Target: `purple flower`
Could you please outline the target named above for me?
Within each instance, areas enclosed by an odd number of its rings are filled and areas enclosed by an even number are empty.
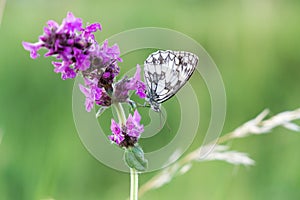
[[[94,38],[93,32],[101,29],[101,25],[98,23],[92,24],[83,29],[82,25],[82,21],[80,18],[76,18],[70,11],[60,25],[53,20],[49,20],[46,27],[44,29],[44,34],[39,37],[39,42],[35,43],[22,42],[23,46],[26,50],[30,51],[31,58],[35,59],[40,55],[36,52],[40,49],[43,48],[49,49],[45,56],[55,56],[57,60],[60,60],[60,62],[54,62],[55,72],[62,74],[62,79],[72,78],[76,77],[78,71],[83,71],[88,69],[91,65],[90,58],[90,54],[95,48],[98,44],[96,42]]]
[[[85,81],[85,85],[88,87],[84,87],[84,86],[80,84],[79,87],[81,91],[86,97],[85,105],[88,112],[90,112],[94,105],[94,103],[104,106],[110,106],[111,104],[111,99],[103,88],[99,88],[97,85],[97,79],[95,79],[91,80],[86,78]]]
[[[131,86],[133,90],[136,90],[136,94],[141,98],[145,98],[146,96],[146,92],[145,94],[146,88],[145,82],[144,84],[141,80],[140,74],[141,70],[141,69],[139,65],[137,65],[137,69],[135,74],[132,80],[131,81],[132,86],[131,84]]]
[[[120,70],[118,66],[115,64],[113,63],[106,67],[104,72],[102,74],[99,80],[99,81],[98,85],[105,88],[106,89],[112,89],[112,85],[114,81],[114,78],[118,75]]]
[[[105,40],[103,44],[100,49],[99,53],[103,60],[103,63],[108,63],[110,61],[117,61],[122,62],[122,59],[118,56],[120,56],[120,52],[119,48],[116,44],[111,47],[108,46],[108,40]]]
[[[100,45],[95,39],[94,32],[103,29],[99,23],[88,24],[84,29],[82,19],[76,17],[70,12],[68,12],[66,18],[59,24],[53,20],[49,20],[44,28],[44,33],[39,37],[39,41],[35,43],[22,42],[23,47],[30,52],[31,58],[35,59],[39,56],[38,52],[42,47],[48,50],[44,56],[53,56],[57,59],[52,63],[54,67],[54,72],[60,73],[63,80],[68,79],[72,79],[76,77],[78,73],[81,73],[85,81],[84,85],[79,85],[80,90],[86,96],[85,107],[88,112],[92,110],[95,104],[102,106],[109,106],[113,103],[124,102],[129,102],[129,90],[135,90],[137,95],[141,98],[145,98],[146,85],[141,80],[140,74],[141,69],[138,64],[134,77],[130,78],[125,77],[114,85],[115,77],[119,74],[120,69],[117,63],[123,61],[120,57],[120,50],[118,45],[109,46],[107,39]],[[129,115],[127,122],[121,129],[124,134],[124,141],[123,146],[127,146],[135,143],[140,134],[143,130],[143,126],[140,125],[140,117],[136,110],[133,116]],[[114,136],[116,141],[121,141],[120,136]]]
[[[128,77],[125,76],[125,77],[116,83],[114,88],[114,92],[113,95],[115,100],[116,98],[116,101],[121,102],[127,102],[129,99],[129,88],[127,86],[130,81],[128,78]]]
[[[101,88],[102,90],[102,94],[99,99],[95,99],[97,100],[95,101],[97,105],[106,106],[106,107],[111,105],[112,101],[111,102],[111,98],[103,88]]]
[[[141,98],[145,98],[146,96],[146,92],[145,94],[146,89],[146,85],[142,82],[140,81],[136,83],[136,94]]]
[[[129,116],[126,122],[127,134],[130,136],[134,137],[139,138],[141,133],[144,131],[143,125],[140,124],[141,118],[141,117],[137,110],[135,110],[134,115],[129,114]]]
[[[118,75],[120,70],[116,62],[116,60],[112,61],[112,59],[108,65],[103,62],[104,58],[100,56],[102,56],[101,51],[102,51],[99,47],[98,49],[91,53],[91,63],[92,63],[91,67],[81,72],[87,81],[89,79],[93,80],[93,85],[88,85],[89,88],[96,88],[101,89],[102,92],[100,98],[90,98],[89,95],[86,95],[87,99],[86,106],[86,110],[90,112],[90,106],[92,102],[102,106],[110,106],[112,102],[110,94],[112,93],[113,89],[112,85],[114,81],[114,78]]]
[[[109,139],[117,144],[122,147],[126,147],[134,146],[134,145],[138,140],[141,134],[144,130],[144,126],[140,124],[141,118],[141,117],[137,110],[135,110],[134,115],[129,114],[129,116],[127,120],[125,125],[121,125],[117,123],[112,119],[111,127],[112,135],[109,136]]]
[[[113,134],[109,136],[109,139],[113,142],[114,142],[119,145],[123,142],[125,138],[118,123],[115,122],[113,118],[111,121],[111,130]]]
[[[137,95],[141,98],[145,98],[146,96],[146,92],[145,94],[146,88],[145,82],[144,84],[141,80],[140,74],[141,70],[141,69],[139,65],[137,65],[137,67],[135,75],[130,79],[129,79],[126,77],[121,80],[115,84],[115,89],[114,93],[115,99],[116,99],[120,102],[125,102],[128,100],[129,96],[129,91],[131,90],[135,90]]]

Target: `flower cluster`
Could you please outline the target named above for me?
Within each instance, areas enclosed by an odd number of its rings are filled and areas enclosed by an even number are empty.
[[[31,58],[35,59],[40,55],[36,52],[42,48],[49,49],[45,56],[55,56],[61,62],[53,62],[54,67],[55,67],[54,71],[57,73],[61,73],[62,79],[75,78],[78,71],[82,71],[87,70],[90,66],[90,54],[93,54],[97,45],[97,44],[92,33],[102,29],[100,23],[95,23],[90,25],[85,28],[82,27],[82,21],[80,18],[76,18],[70,11],[60,26],[56,21],[49,20],[46,27],[44,27],[44,34],[39,37],[39,41],[37,43],[33,43],[23,42],[23,45],[26,50],[30,51]]]
[[[109,46],[106,39],[101,46],[95,39],[94,32],[102,30],[101,24],[97,23],[90,24],[84,28],[81,18],[76,18],[70,11],[60,25],[56,22],[52,20],[48,21],[47,25],[44,29],[44,33],[39,37],[39,41],[35,43],[22,42],[23,47],[30,52],[31,58],[35,59],[39,56],[38,51],[42,48],[49,50],[44,56],[54,56],[57,61],[53,62],[55,73],[61,73],[62,80],[75,78],[80,73],[84,79],[84,85],[79,85],[80,90],[86,96],[85,107],[88,112],[92,110],[95,104],[105,107],[111,106],[114,103],[120,103],[129,102],[129,90],[135,90],[137,95],[141,98],[146,98],[145,92],[146,88],[145,84],[141,81],[140,72],[140,66],[138,65],[134,77],[130,78],[126,77],[115,83],[115,77],[119,74],[120,70],[117,62],[122,62],[120,55],[120,51],[118,45]],[[140,116],[136,110],[134,115],[129,115],[126,125],[119,125],[113,120],[112,127],[113,135],[109,137],[110,140],[123,147],[133,146],[143,131],[143,127],[140,123]]]
[[[111,130],[113,134],[109,136],[109,139],[117,144],[122,147],[126,147],[126,148],[134,146],[144,129],[143,125],[140,124],[141,118],[141,117],[137,110],[135,110],[134,115],[129,114],[129,116],[127,120],[126,119],[126,124],[120,124],[116,123],[114,119],[112,119],[111,124]]]
[[[106,39],[101,46],[98,44],[93,33],[102,29],[101,25],[98,23],[94,23],[89,25],[84,29],[80,18],[76,18],[70,11],[60,25],[52,20],[48,21],[47,25],[44,29],[44,34],[39,37],[39,41],[36,43],[23,42],[23,47],[31,53],[31,58],[35,59],[39,56],[38,51],[42,48],[49,49],[45,56],[55,56],[58,61],[51,63],[55,66],[54,70],[56,73],[60,73],[63,80],[76,77],[79,72],[83,75],[85,84],[85,86],[79,85],[80,89],[86,97],[85,107],[89,113],[95,104],[103,106],[110,106],[113,102],[113,100],[117,102],[128,102],[128,90],[136,90],[140,98],[145,98],[145,85],[140,79],[140,68],[138,68],[136,75],[130,79],[126,78],[126,81],[123,80],[116,84],[116,91],[114,94],[114,82],[115,78],[119,73],[120,69],[116,62],[121,62],[119,47],[116,45],[110,47]]]

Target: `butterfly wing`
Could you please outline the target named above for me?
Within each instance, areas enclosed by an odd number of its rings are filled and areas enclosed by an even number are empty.
[[[150,104],[155,103],[160,104],[167,100],[176,94],[179,89],[188,81],[195,69],[197,65],[198,61],[198,57],[191,53],[183,51],[174,51],[168,50],[164,51],[160,50],[149,55],[149,56],[144,63],[144,77],[147,87],[147,94]]]

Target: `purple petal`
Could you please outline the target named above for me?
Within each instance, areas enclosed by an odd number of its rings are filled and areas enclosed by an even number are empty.
[[[123,135],[119,134],[121,135],[114,135],[114,134],[107,137],[111,140],[111,141],[116,143],[116,144],[120,145],[123,140],[125,139]]]
[[[121,133],[121,129],[118,123],[115,122],[113,118],[111,121],[111,130],[113,134],[117,135]]]
[[[139,114],[137,110],[135,110],[133,118],[137,124],[139,124],[141,119],[141,115]]]
[[[141,74],[141,69],[140,65],[137,64],[136,68],[136,72],[135,73],[134,78],[136,81],[140,81],[141,79],[140,72]]]
[[[145,98],[146,96],[146,86],[141,80],[141,74],[140,76],[141,69],[139,65],[138,64],[136,68],[136,72],[134,76],[130,81],[127,86],[128,89],[131,90],[136,90],[136,94],[141,98]]]
[[[110,77],[111,75],[111,73],[110,72],[106,72],[102,74],[102,77],[106,79]]]
[[[141,80],[141,74],[140,76],[141,69],[139,65],[137,65],[136,73],[135,74],[133,79],[137,82],[135,82],[135,86],[136,94],[141,98],[145,98],[146,96],[146,92],[145,94],[146,88],[145,82],[144,84]]]
[[[31,51],[30,52],[30,57],[33,59],[35,59],[40,56],[39,55],[37,52],[39,49],[43,47],[43,44],[39,42],[38,43],[34,43],[22,42],[22,44],[25,50]]]
[[[68,79],[72,79],[76,77],[77,74],[74,72],[74,70],[69,67],[66,67],[64,71],[64,72],[61,73],[61,78],[64,80]]]
[[[130,113],[126,122],[126,126],[128,130],[132,130],[135,126],[135,122],[133,117]]]
[[[85,103],[86,111],[89,112],[91,111],[94,106],[94,101],[90,100],[92,99],[86,98]]]
[[[98,79],[96,78],[94,79],[84,78],[85,85],[89,86],[92,85],[97,85],[98,81]]]
[[[108,46],[108,40],[105,40],[100,50],[101,50],[100,54],[101,54],[103,62],[105,63],[112,60],[116,60],[120,62],[122,62],[122,59],[118,56],[120,56],[120,51],[118,45],[116,45],[116,44],[111,47]]]
[[[80,31],[82,30],[82,20],[80,18],[76,18],[73,14],[72,12],[68,12],[67,17],[64,19],[63,20],[62,25],[60,27],[57,32],[62,33],[64,32],[73,33],[75,30]]]
[[[102,28],[100,23],[94,23],[89,25],[85,28],[85,31],[90,33],[93,32],[97,32],[95,31],[100,30],[101,32]]]
[[[94,99],[97,100],[101,99],[103,97],[104,93],[103,88],[98,88],[98,86],[94,86],[93,88],[92,86],[92,90],[94,95]]]
[[[79,84],[80,91],[88,98],[90,98],[90,89],[83,86],[84,85]]]
[[[84,71],[88,69],[90,67],[90,63],[89,56],[86,55],[82,53],[82,51],[78,49],[75,48],[73,49],[75,60],[76,58],[75,69],[81,70],[79,71]]]
[[[139,81],[138,80],[136,90],[136,94],[141,98],[146,98],[146,86],[143,82]]]
[[[125,139],[124,135],[123,135],[120,127],[119,124],[114,121],[114,119],[112,119],[111,122],[111,130],[113,134],[107,137],[111,140],[111,141],[116,143],[116,144],[120,145],[123,140]]]
[[[52,64],[53,64],[55,68],[54,67],[54,72],[59,73],[61,73],[61,76],[63,80],[70,79],[71,79],[75,78],[77,74],[76,74],[74,70],[69,67],[71,65],[67,62],[52,62]]]
[[[128,136],[139,138],[141,134],[144,130],[143,125],[140,124],[141,117],[137,110],[135,110],[134,115],[129,114],[127,121],[126,120],[127,135],[130,135]]]
[[[58,28],[59,27],[58,23],[53,20],[50,20],[47,22],[48,28],[53,29]]]
[[[85,103],[86,111],[89,112],[90,112],[94,105],[94,100],[93,96],[91,92],[91,89],[83,86],[84,85],[79,84],[79,87],[81,91],[85,96],[86,98]]]

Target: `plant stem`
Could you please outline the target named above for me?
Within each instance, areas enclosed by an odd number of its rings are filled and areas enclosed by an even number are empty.
[[[135,169],[131,168],[130,169],[130,177],[131,181],[130,194],[130,200],[138,200],[138,173]]]
[[[130,169],[130,182],[131,180],[130,189],[130,200],[138,200],[138,173],[135,169],[131,168]],[[126,118],[124,110],[121,103],[114,103],[113,105],[116,110],[119,122],[121,125],[125,125],[126,123]]]
[[[119,122],[120,123],[123,125],[127,124],[126,123],[126,118],[124,110],[121,104],[122,103],[117,103],[113,104],[115,109],[116,109],[117,114]]]

